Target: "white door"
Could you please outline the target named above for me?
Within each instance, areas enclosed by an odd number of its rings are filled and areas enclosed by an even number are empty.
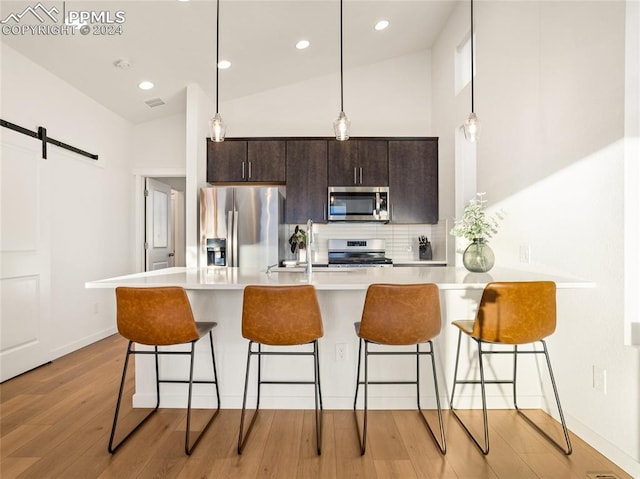
[[[174,253],[173,248],[171,186],[147,177],[146,181],[145,202],[146,227],[145,242],[146,257],[145,270],[150,271],[174,266]]]
[[[49,324],[51,320],[49,311],[50,291],[50,178],[49,167],[51,160],[41,159],[41,144],[33,138],[2,128],[0,134],[0,339],[0,381],[6,380],[50,361],[51,355]]]

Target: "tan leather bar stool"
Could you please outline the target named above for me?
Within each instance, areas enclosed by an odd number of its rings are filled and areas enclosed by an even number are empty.
[[[249,340],[243,400],[237,452],[241,454],[258,415],[260,403],[261,384],[313,384],[315,389],[314,397],[315,401],[316,443],[317,454],[321,455],[322,429],[322,399],[319,374],[318,339],[323,336],[323,324],[315,289],[312,285],[297,285],[293,286],[246,286],[244,292],[242,319],[242,336]],[[262,379],[261,368],[262,357],[271,355],[290,356],[312,356],[314,362],[313,381],[279,381]],[[251,357],[258,356],[257,373],[257,399],[255,412],[244,436],[244,424]],[[311,344],[313,351],[284,351],[280,348],[276,350],[263,350],[263,345],[280,347]]]
[[[405,384],[416,385],[417,403],[419,414],[432,438],[442,454],[446,454],[446,445],[435,363],[435,356],[432,340],[441,331],[441,318],[439,296],[439,290],[435,284],[371,284],[367,291],[361,321],[354,323],[359,340],[356,387],[354,402],[354,415],[361,451],[361,455],[365,455],[366,445],[368,401],[368,386],[372,384]],[[368,381],[368,359],[369,355],[416,355],[416,381]],[[423,354],[429,356],[431,361],[441,440],[437,439],[423,412],[420,402],[420,358]],[[416,345],[416,351],[369,351],[369,343],[391,346]],[[364,384],[364,407],[363,430],[361,435],[356,411],[359,387]],[[360,373],[363,344],[364,342],[364,381],[360,381]],[[430,347],[427,351],[421,351],[420,346],[425,343]]]
[[[218,324],[214,322],[195,322],[189,300],[184,289],[180,287],[151,287],[147,288],[117,287],[116,291],[117,311],[117,325],[119,333],[129,340],[123,370],[108,448],[109,453],[113,453],[158,410],[160,402],[160,383],[177,383],[188,384],[187,419],[185,441],[185,453],[189,456],[220,411],[220,400],[212,333],[212,329]],[[129,359],[131,355],[151,354],[155,357],[156,401],[155,408],[148,414],[115,446],[114,441]],[[211,384],[215,386],[217,402],[217,408],[193,443],[190,445],[191,405],[193,384]],[[159,355],[190,355],[189,380],[178,380],[160,379],[159,374]],[[195,343],[205,335],[209,336],[211,350],[213,373],[213,380],[193,380]],[[190,351],[159,351],[158,346],[190,344]],[[134,348],[134,343],[154,346],[154,351],[139,351]]]
[[[546,344],[544,339],[553,333],[556,327],[556,283],[546,281],[538,282],[495,282],[487,284],[483,292],[475,320],[455,320],[452,324],[459,328],[458,342],[453,385],[451,397],[451,409],[456,418],[479,449],[486,455],[489,451],[489,437],[485,388],[485,384],[512,384],[514,405],[519,414],[539,432],[567,455],[572,454],[572,448],[561,406]],[[566,449],[559,444],[530,419],[517,405],[517,360],[519,354],[544,354],[546,361],[564,434]],[[484,445],[480,444],[458,415],[453,406],[456,384],[481,384],[484,432]],[[463,333],[477,342],[480,380],[457,380],[461,337]],[[513,378],[509,380],[484,380],[484,356],[492,354],[514,354]],[[482,344],[496,344],[513,345],[513,350],[484,350]],[[519,350],[518,345],[540,342],[543,350]]]

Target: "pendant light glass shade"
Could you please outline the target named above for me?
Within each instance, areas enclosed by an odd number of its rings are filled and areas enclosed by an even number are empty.
[[[476,114],[472,112],[467,119],[464,124],[463,129],[465,137],[469,142],[473,143],[479,139],[480,135],[481,126]]]
[[[216,142],[220,142],[224,141],[226,129],[226,126],[223,121],[219,113],[216,113],[214,117],[210,119],[209,123],[210,135],[212,141]]]
[[[337,118],[333,123],[335,135],[337,140],[342,141],[349,139],[350,121],[342,110]]]

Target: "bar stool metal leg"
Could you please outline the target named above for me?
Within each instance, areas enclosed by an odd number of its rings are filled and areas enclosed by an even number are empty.
[[[489,452],[489,439],[488,422],[486,401],[485,382],[483,360],[483,353],[480,341],[475,340],[478,347],[478,362],[480,374],[480,381],[458,381],[457,377],[459,361],[461,334],[459,331],[457,351],[454,375],[454,381],[450,403],[450,408],[456,419],[480,451],[486,456]],[[484,439],[484,446],[478,441],[465,424],[457,413],[453,405],[454,400],[455,388],[458,383],[463,384],[480,384],[481,390],[483,417]]]
[[[430,352],[420,352],[420,345],[416,345],[417,371],[417,402],[420,415],[429,433],[442,454],[446,454],[446,443],[442,413],[439,394],[435,361],[435,353],[433,347],[432,341],[428,341]],[[440,434],[440,440],[437,439],[422,410],[420,404],[419,368],[419,359],[421,354],[429,355],[431,360],[435,394]]]
[[[523,418],[535,429],[561,451],[566,455],[572,455],[572,447],[567,427],[561,406],[556,384],[545,340],[541,340],[543,351],[536,351],[533,353],[544,354],[546,361],[552,385],[564,436],[566,448],[555,440],[539,426],[527,415],[518,406],[516,400],[516,378],[517,356],[518,355],[517,346],[514,350],[514,407]]]
[[[315,416],[316,426],[316,444],[318,456],[321,452],[323,411],[323,406],[321,390],[318,346],[317,339],[307,343],[313,345],[313,351],[303,352],[294,352],[262,351],[262,344],[257,342],[258,351],[252,350],[253,341],[249,342],[247,357],[247,365],[245,379],[245,386],[244,390],[237,450],[238,454],[242,454],[244,448],[254,425],[259,412],[261,391],[261,384],[303,384],[314,385]],[[261,367],[262,355],[304,355],[313,357],[313,371],[314,377],[313,381],[293,381],[263,380],[261,374]],[[258,366],[257,395],[256,408],[251,419],[250,423],[245,432],[244,428],[250,366],[252,356],[258,356]]]
[[[195,340],[191,343],[190,366],[190,370],[187,413],[187,422],[185,438],[185,454],[190,456],[204,434],[218,415],[220,411],[220,399],[217,378],[217,372],[215,362],[215,356],[213,344],[212,332],[209,330],[209,337],[212,357],[214,381],[193,381],[193,375],[195,355]],[[192,395],[193,383],[215,384],[217,403],[217,408],[191,445],[189,443],[190,435]]]
[[[156,404],[152,411],[145,416],[129,433],[114,446],[114,440],[119,416],[122,397],[125,384],[129,361],[131,354],[134,354],[133,347],[133,341],[129,341],[127,349],[119,391],[114,416],[108,447],[108,452],[112,454],[116,452],[119,447],[127,440],[158,410],[160,398],[159,387],[159,374],[158,351],[157,345],[154,349],[155,369],[156,377]]]
[[[250,341],[248,347],[247,360],[243,401],[238,442],[237,451],[238,454],[242,454],[245,445],[259,412],[260,396],[260,386],[261,382],[260,377],[261,345],[258,343],[258,353],[254,353],[252,350],[253,341]],[[258,354],[258,367],[257,394],[256,408],[253,414],[245,435],[243,436],[247,397],[251,358],[254,354]]]
[[[368,352],[369,341],[360,339],[356,391],[354,402],[354,417],[362,456],[366,451],[366,437],[368,421],[368,388],[369,384],[415,384],[417,395],[417,406],[418,412],[427,430],[442,454],[446,454],[446,444],[441,406],[440,402],[433,346],[432,341],[427,341],[430,347],[430,351],[421,351],[418,343],[415,352],[383,352],[379,351],[373,352]],[[416,358],[416,381],[369,381],[368,374],[368,355],[406,355],[408,354],[415,354]],[[420,370],[419,363],[421,355],[428,355],[431,357],[434,386],[435,391],[440,435],[440,439],[437,438],[430,425],[421,406],[420,397]],[[364,401],[362,434],[361,435],[357,414],[357,400],[359,385],[364,384]],[[364,381],[360,381],[360,364],[362,345],[364,341]]]
[[[365,455],[366,447],[367,417],[368,415],[368,341],[360,339],[359,343],[358,358],[356,385],[356,389],[353,409],[354,413],[354,417],[359,443],[361,455]],[[358,393],[360,384],[364,384],[364,398],[363,421],[363,432],[361,436],[356,408]],[[364,341],[364,381],[360,381],[360,371],[362,352],[362,345]]]
[[[355,412],[356,407],[359,389],[360,381],[361,355],[362,357],[362,344],[363,340],[361,339],[359,340],[358,357],[357,365],[356,384],[356,388],[353,408]]]
[[[483,355],[509,353],[505,351],[482,351],[482,341],[473,338],[478,347],[480,381],[462,381],[457,379],[461,332],[459,332],[458,346],[451,400],[451,409],[456,419],[483,454],[489,454],[489,437],[486,398],[486,384],[513,384],[513,394],[514,406],[518,413],[536,430],[566,455],[571,455],[572,449],[569,434],[561,407],[559,396],[545,341],[540,339],[544,350],[519,351],[516,344],[513,351],[514,359],[513,380],[485,380]],[[546,360],[563,431],[566,447],[560,444],[555,440],[531,419],[517,404],[517,359],[519,354],[544,354]],[[481,384],[484,436],[484,445],[479,443],[459,416],[453,406],[456,384]]]
[[[323,427],[323,407],[321,389],[320,380],[319,359],[318,342],[313,340],[314,352],[314,367],[315,409],[316,439],[317,454],[321,456],[321,450]]]

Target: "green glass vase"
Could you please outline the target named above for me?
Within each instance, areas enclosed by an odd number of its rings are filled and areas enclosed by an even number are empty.
[[[484,273],[489,271],[495,265],[495,256],[492,250],[484,240],[480,238],[477,238],[466,248],[463,254],[463,263],[466,269],[472,272]]]

